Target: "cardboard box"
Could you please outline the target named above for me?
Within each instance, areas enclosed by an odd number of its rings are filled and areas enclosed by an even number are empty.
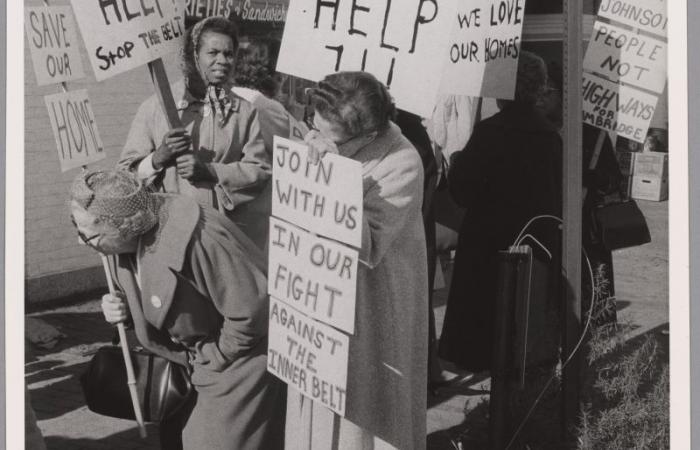
[[[668,177],[656,177],[640,176],[635,174],[632,181],[632,198],[640,200],[661,201],[668,199]]]
[[[647,152],[643,153],[636,153],[634,157],[635,159],[633,172],[635,176],[640,176],[648,178],[667,178],[668,174],[668,154],[659,152]]]

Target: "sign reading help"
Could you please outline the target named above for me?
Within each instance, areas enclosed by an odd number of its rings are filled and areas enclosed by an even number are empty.
[[[445,62],[445,50],[453,24],[457,0],[379,0],[375,1],[309,0],[290,0],[277,68],[278,71],[316,81],[328,74],[339,71],[368,71],[389,87],[398,107],[425,117],[431,115],[439,89]]]
[[[333,154],[327,154],[316,164],[310,163],[307,158],[308,150],[305,144],[274,136],[272,215],[301,226],[310,231],[348,244],[360,248],[362,238],[362,170],[361,163]]]
[[[270,298],[268,358],[267,370],[306,396],[324,405],[342,417],[345,413],[348,360],[348,337],[332,328],[307,317],[274,298]]]
[[[583,63],[585,70],[594,72],[614,81],[620,81],[658,93],[662,92],[665,86],[667,66],[666,61],[666,43],[656,39],[640,35],[615,26],[597,21],[594,25],[592,36]]]
[[[666,0],[602,0],[599,7],[598,15],[651,33],[665,37],[667,34],[667,28],[668,20]]]
[[[583,82],[583,121],[598,128],[617,133],[618,135],[637,142],[643,143],[646,137],[648,128],[655,111],[657,101],[657,97],[643,92],[633,88],[616,84],[594,75],[584,73]]]
[[[99,135],[94,114],[91,107],[86,90],[77,90],[68,92],[45,96],[45,100],[48,110],[51,126],[56,140],[60,164],[62,172],[103,159],[105,155],[102,142]]]
[[[96,78],[99,81],[148,63],[178,49],[185,30],[183,2],[172,0],[71,0],[74,10]]]
[[[58,6],[56,7],[29,7],[25,9],[25,28],[38,85],[40,86],[80,79],[84,77],[84,73],[73,15],[69,6]]]
[[[354,330],[358,254],[356,250],[323,238],[317,237],[299,228],[272,217],[270,221],[268,284],[268,293],[284,301],[304,313],[323,322],[352,334]]]
[[[518,56],[520,52],[522,27],[525,4],[525,0],[475,0],[461,3],[452,22],[452,33],[448,44],[449,58],[441,85],[441,92],[447,94],[466,95],[505,99],[513,99],[517,72]]]

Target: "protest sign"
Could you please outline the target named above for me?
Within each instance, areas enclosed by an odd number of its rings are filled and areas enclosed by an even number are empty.
[[[445,53],[455,14],[457,0],[355,0],[351,1],[331,0],[290,0],[277,68],[281,72],[315,81],[333,72],[363,70],[371,73],[388,86],[399,108],[427,117],[431,115],[440,86],[443,70],[446,62]]]
[[[86,89],[73,91],[45,96],[45,100],[48,110],[51,126],[56,140],[60,164],[62,172],[103,159],[105,155],[102,142],[98,132],[95,117],[90,104]]]
[[[234,14],[238,20],[255,22],[272,23],[284,23],[287,11],[287,2],[284,0],[185,0],[185,9],[188,16],[200,18],[216,16],[229,17]]]
[[[282,300],[304,313],[318,320],[352,334],[354,330],[358,254],[357,250],[311,234],[298,227],[272,217],[270,222],[268,283],[268,293]]]
[[[181,38],[185,31],[183,2],[174,0],[70,0],[97,80],[101,81],[110,77],[148,63],[179,49]]]
[[[613,81],[620,81],[658,93],[662,93],[666,80],[666,43],[660,40],[638,34],[616,26],[596,21],[588,48],[583,62],[584,70],[591,71],[603,76]]]
[[[66,6],[58,6],[54,7],[26,7],[25,12],[25,29],[38,85],[40,86],[80,79],[84,77],[84,73],[75,25],[70,7]]]
[[[475,0],[461,3],[451,25],[452,31],[448,46],[448,62],[446,66],[440,92],[445,94],[466,95],[504,99],[513,99],[514,95],[518,60],[521,44],[522,25],[524,16],[525,0]]]
[[[668,20],[666,0],[602,0],[599,7],[598,14],[599,16],[625,24],[658,35],[665,37],[667,34],[667,28]]]
[[[360,248],[362,236],[362,170],[361,163],[335,154],[327,154],[316,164],[310,163],[307,157],[308,150],[305,144],[274,136],[272,215],[303,227],[308,230],[326,237]]]
[[[583,121],[598,128],[614,132],[618,135],[637,142],[643,143],[646,137],[648,128],[655,111],[657,101],[657,97],[630,87],[613,83],[595,75],[584,73],[583,82]]]
[[[270,303],[268,350],[268,363],[267,370],[306,396],[324,405],[341,416],[345,414],[348,361],[348,337],[330,327],[307,317],[272,297]]]

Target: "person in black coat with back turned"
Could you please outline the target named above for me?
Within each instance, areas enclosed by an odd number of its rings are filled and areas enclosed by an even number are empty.
[[[450,192],[456,203],[467,209],[461,227],[444,324],[439,346],[439,356],[461,368],[476,372],[489,369],[492,363],[494,323],[494,306],[497,289],[497,257],[499,251],[508,249],[529,220],[538,215],[561,216],[561,200],[562,142],[556,129],[535,107],[536,102],[544,91],[547,79],[547,70],[544,61],[534,54],[523,51],[519,57],[515,98],[512,102],[499,102],[500,112],[476,125],[471,138],[463,151],[455,158],[448,176]],[[558,227],[555,221],[541,220],[527,230],[536,236],[555,255],[558,250]]]

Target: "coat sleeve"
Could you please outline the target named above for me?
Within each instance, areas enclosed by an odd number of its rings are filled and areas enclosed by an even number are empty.
[[[132,122],[131,127],[118,162],[117,167],[122,169],[135,171],[140,161],[153,152],[158,144],[153,133],[154,127],[154,113],[151,100],[148,100],[141,104]]]
[[[451,163],[448,175],[448,185],[451,196],[457,205],[466,208],[478,201],[485,189],[488,178],[487,162],[482,151],[481,138],[482,133],[479,127],[477,127],[463,150],[457,153]]]
[[[391,158],[381,163],[387,170],[383,173],[379,173],[376,179],[364,195],[363,202],[363,213],[362,246],[360,250],[360,261],[370,268],[376,267],[382,260],[387,251],[396,239],[400,239],[407,220],[413,217],[420,218],[423,191],[423,172],[420,159],[416,151],[411,148],[397,153]]]
[[[126,295],[129,309],[129,315],[132,322],[137,339],[143,346],[151,352],[172,361],[185,367],[190,368],[187,352],[183,347],[174,343],[147,322],[141,308],[140,299],[131,295]],[[110,270],[110,274],[120,292],[126,291],[121,288],[120,281],[116,275],[117,258],[111,255],[108,259]]]
[[[209,163],[210,168],[215,172],[218,180],[216,191],[221,204],[231,211],[238,205],[253,200],[263,191],[271,176],[271,152],[267,152],[260,125],[257,111],[253,111],[247,124],[244,135],[246,140],[242,151],[243,155],[239,161],[228,163]]]
[[[256,258],[258,254],[247,254],[248,249],[240,245],[232,234],[223,233],[215,236],[203,231],[198,238],[189,245],[189,262],[193,277],[200,290],[207,295],[223,318],[219,334],[208,341],[197,343],[195,364],[200,364],[214,371],[222,371],[232,363],[237,357],[246,353],[263,341],[267,334],[268,310],[267,284],[265,275],[260,268],[251,262],[251,258]]]

